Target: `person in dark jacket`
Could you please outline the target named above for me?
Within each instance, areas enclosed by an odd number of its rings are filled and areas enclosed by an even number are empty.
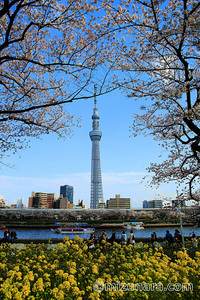
[[[157,240],[157,236],[155,230],[151,235],[151,243],[154,250],[155,243]]]
[[[171,246],[173,242],[173,238],[171,232],[170,234],[169,230],[166,230],[166,234],[165,239],[167,241],[169,246]]]
[[[10,235],[11,244],[12,242],[13,244],[13,241],[17,238],[17,234],[13,228]]]
[[[157,241],[157,238],[155,230],[151,235],[151,242],[153,243]]]
[[[176,244],[180,244],[178,245],[182,244],[182,237],[179,230],[177,229],[176,228],[174,235],[174,241],[178,243]]]
[[[4,236],[2,240],[3,243],[9,243],[10,241],[10,232],[8,228],[7,227],[4,233]]]
[[[112,231],[112,235],[110,239],[109,240],[109,241],[112,245],[114,241],[115,243],[116,234],[114,228]]]

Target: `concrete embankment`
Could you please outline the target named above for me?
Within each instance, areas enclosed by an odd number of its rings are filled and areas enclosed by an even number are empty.
[[[14,228],[41,229],[47,229],[63,227],[76,227],[75,224],[71,223],[66,224],[66,223],[61,224],[57,225],[53,224],[38,224],[10,223],[5,223],[6,227],[10,229]],[[89,227],[97,229],[122,229],[124,225],[125,224],[119,224],[115,223],[117,224],[89,224],[86,226],[82,226],[85,227]],[[151,229],[166,227],[180,227],[180,223],[163,223],[161,224],[143,224],[141,225],[145,228],[153,228]],[[183,227],[192,227],[195,225],[192,223],[182,223]]]
[[[153,224],[143,224],[141,225],[145,228],[149,228],[166,227],[180,227],[180,223],[157,223]],[[120,228],[124,226],[125,226],[124,222],[123,224],[105,224],[97,225],[93,224],[93,227],[98,228],[113,228],[120,227]],[[183,223],[182,226],[194,226],[194,223]]]

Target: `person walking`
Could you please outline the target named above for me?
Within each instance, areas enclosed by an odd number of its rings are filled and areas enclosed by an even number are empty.
[[[127,237],[125,231],[123,231],[121,235],[121,243],[122,245],[126,245],[127,241]]]
[[[198,240],[196,239],[196,235],[193,231],[192,238],[192,243],[194,248],[197,248],[198,246]]]
[[[128,244],[130,244],[134,246],[135,244],[135,236],[132,230],[131,230],[129,235]]]
[[[106,242],[107,240],[107,235],[105,231],[103,229],[102,233],[101,240]]]
[[[94,233],[91,233],[91,235],[89,239],[90,246],[88,247],[91,248],[95,248],[95,237]]]

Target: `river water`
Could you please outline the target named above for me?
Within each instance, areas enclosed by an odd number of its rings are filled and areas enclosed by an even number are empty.
[[[58,234],[54,233],[51,229],[25,228],[14,228],[17,234],[17,237],[21,239],[43,239],[64,238],[62,237],[67,236],[71,239],[72,239],[76,236],[73,234]],[[180,226],[169,227],[165,226],[167,227],[157,227],[148,228],[137,230],[138,229],[133,230],[134,233],[136,238],[150,238],[153,231],[155,231],[157,235],[157,237],[164,237],[166,233],[166,230],[169,230],[172,235],[174,235],[175,228],[176,229],[180,230]],[[186,236],[191,236],[192,232],[193,232],[197,235],[195,236],[200,236],[200,227],[195,228],[193,227],[183,227],[183,235]],[[116,238],[120,238],[121,236],[122,231],[125,230],[128,238],[130,231],[131,230],[126,230],[122,228],[115,228],[116,234]],[[95,232],[95,237],[98,238],[101,234],[102,233],[102,229],[96,229]],[[80,234],[79,237],[86,239],[90,238],[90,234]],[[107,234],[108,238],[110,238],[112,233],[112,229],[105,229],[105,230]],[[0,230],[0,239],[3,238],[4,232],[4,230]]]

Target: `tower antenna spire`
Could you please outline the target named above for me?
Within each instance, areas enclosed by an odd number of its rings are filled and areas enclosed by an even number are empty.
[[[97,86],[95,83],[94,88],[94,99],[95,109],[97,105],[97,100],[96,96],[97,92]]]

